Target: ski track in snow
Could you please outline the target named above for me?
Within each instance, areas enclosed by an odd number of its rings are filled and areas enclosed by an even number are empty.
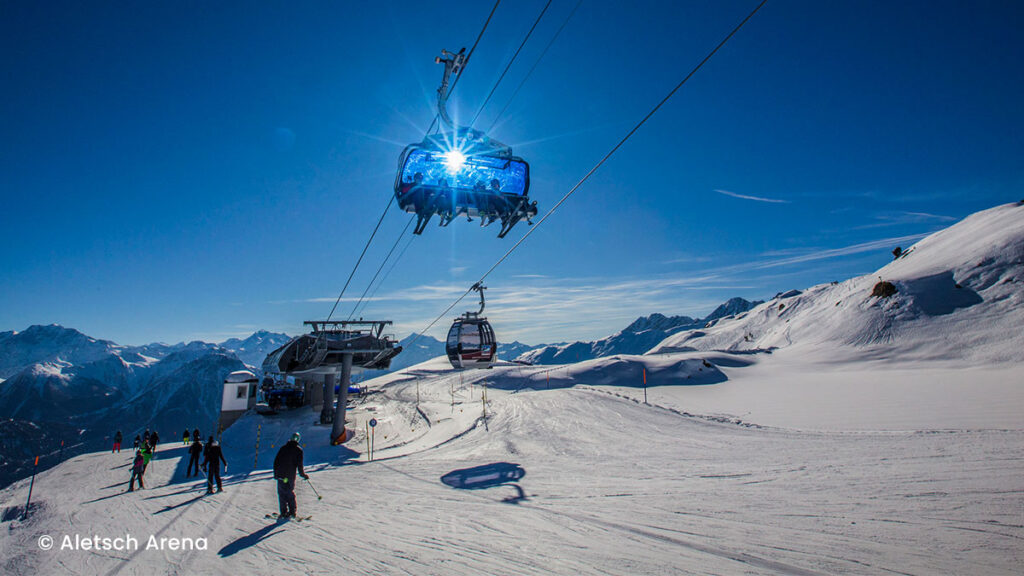
[[[204,497],[205,483],[182,480],[184,450],[175,443],[163,444],[148,473],[149,489],[124,494],[130,453],[82,455],[37,476],[33,499],[44,504],[28,521],[4,521],[0,541],[4,573],[120,575],[238,573],[537,574],[853,574],[1016,573],[1024,556],[1024,430],[802,430],[753,424],[733,415],[695,415],[678,407],[686,390],[649,389],[667,405],[643,404],[638,389],[594,385],[538,391],[520,386],[490,387],[485,417],[480,382],[531,376],[542,369],[502,368],[454,375],[440,361],[417,366],[418,378],[400,372],[377,380],[374,393],[353,400],[348,426],[357,433],[344,449],[327,447],[328,428],[314,425],[309,408],[271,417],[248,415],[225,433],[223,442],[230,465],[223,493]],[[277,447],[296,429],[303,431],[308,472],[324,499],[318,501],[304,483],[297,487],[300,513],[314,515],[309,522],[279,524],[263,515],[276,510],[275,486],[268,469]],[[118,536],[127,531],[137,538],[206,536],[208,551],[40,551],[35,543],[41,534]],[[519,483],[527,498],[518,500],[513,486],[458,491],[439,482],[447,472],[495,462],[515,462],[527,471]],[[27,483],[20,482],[0,493],[6,508],[23,506]],[[366,461],[365,421],[377,418],[375,461]],[[262,426],[258,466],[252,469],[256,425]]]

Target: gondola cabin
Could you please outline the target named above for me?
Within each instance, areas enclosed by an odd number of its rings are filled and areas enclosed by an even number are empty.
[[[486,318],[474,317],[467,315],[454,320],[446,341],[446,352],[453,367],[457,369],[480,368],[491,368],[495,360],[497,351],[497,344],[494,332]]]

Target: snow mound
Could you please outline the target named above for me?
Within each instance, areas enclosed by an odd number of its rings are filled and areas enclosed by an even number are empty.
[[[979,212],[950,227],[925,238],[873,274],[780,295],[746,313],[710,323],[707,327],[671,335],[651,350],[649,354],[697,350],[751,351],[799,346],[850,347],[873,358],[963,359],[981,363],[1017,361],[1024,346],[1024,290],[1024,205],[1014,203]],[[890,282],[896,290],[891,296],[871,295],[880,282]]]

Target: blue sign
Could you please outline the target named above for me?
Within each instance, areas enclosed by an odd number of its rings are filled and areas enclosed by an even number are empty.
[[[372,418],[369,422],[370,427],[376,427],[377,424],[377,420],[374,418]]]

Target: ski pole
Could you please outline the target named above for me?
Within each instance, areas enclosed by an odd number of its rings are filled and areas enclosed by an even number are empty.
[[[319,494],[311,482],[307,477],[306,479],[305,479],[313,491],[316,495],[318,499],[318,500],[322,500],[322,496],[319,495]]]

